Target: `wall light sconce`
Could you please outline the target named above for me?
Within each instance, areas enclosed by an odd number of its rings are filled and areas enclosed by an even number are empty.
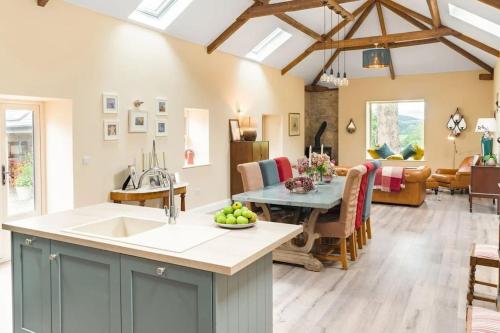
[[[357,128],[352,118],[351,118],[346,128],[347,132],[351,134],[353,134],[357,129]]]
[[[461,133],[467,129],[467,124],[462,114],[460,113],[459,108],[457,108],[454,114],[451,115],[447,124],[447,128],[451,131],[450,135],[455,135],[453,136],[458,137]]]
[[[134,101],[133,104],[135,108],[140,108],[141,105],[145,103],[144,102],[138,99]]]

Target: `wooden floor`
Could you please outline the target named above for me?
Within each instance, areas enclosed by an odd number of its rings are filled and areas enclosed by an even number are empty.
[[[470,246],[474,242],[484,242],[494,244],[498,243],[498,220],[491,201],[483,200],[474,206],[474,214],[469,213],[466,195],[451,196],[445,192],[437,196],[429,195],[425,204],[420,208],[375,205],[372,212],[373,220],[374,239],[361,251],[359,260],[351,265],[348,271],[341,270],[337,264],[330,265],[321,273],[308,272],[302,268],[278,264],[274,265],[274,332],[300,333],[327,332],[345,333],[354,332],[437,332],[441,333],[464,332],[465,304],[468,275],[468,259]],[[11,332],[10,265],[0,263],[0,332]],[[490,271],[479,270],[478,275],[484,279],[495,281],[498,277]],[[492,308],[492,304],[477,302],[486,307]],[[495,293],[490,289],[483,289],[484,292]]]

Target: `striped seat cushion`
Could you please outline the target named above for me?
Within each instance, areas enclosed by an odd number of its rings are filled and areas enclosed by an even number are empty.
[[[469,319],[470,321],[469,332],[474,333],[496,333],[500,332],[500,313],[493,310],[486,309],[478,307],[472,307],[471,316]]]
[[[480,258],[496,260],[499,260],[498,247],[497,245],[481,244],[476,244],[474,250],[473,256]]]

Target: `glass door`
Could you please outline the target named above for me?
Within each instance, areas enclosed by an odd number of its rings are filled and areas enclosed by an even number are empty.
[[[0,217],[0,221],[10,221],[36,215],[40,212],[40,201],[39,152],[39,132],[38,128],[39,108],[38,104],[0,104]],[[0,261],[10,257],[10,249],[9,232],[0,231]]]

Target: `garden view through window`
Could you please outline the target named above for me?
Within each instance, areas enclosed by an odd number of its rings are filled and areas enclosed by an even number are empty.
[[[393,152],[399,154],[409,145],[418,145],[424,148],[424,135],[425,105],[425,101],[390,101],[386,102],[367,102],[367,149],[381,146],[387,144]]]

